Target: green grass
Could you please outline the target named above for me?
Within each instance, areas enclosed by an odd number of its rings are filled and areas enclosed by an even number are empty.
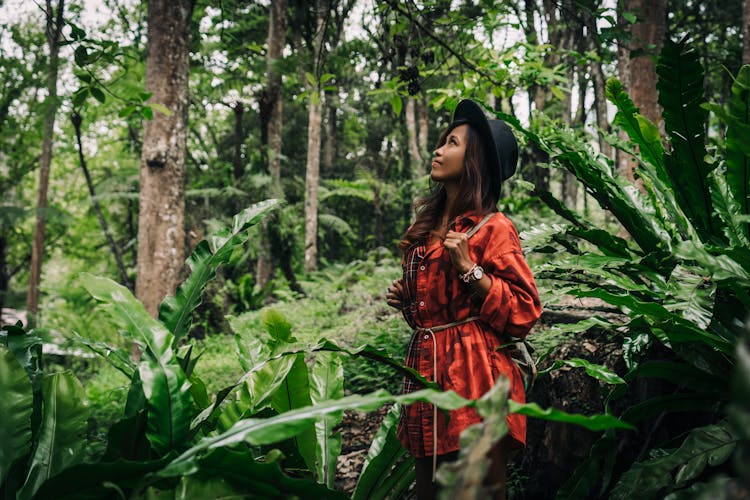
[[[322,271],[314,273],[301,283],[308,296],[304,298],[282,300],[260,310],[246,313],[230,319],[231,326],[238,335],[256,335],[264,330],[262,317],[265,309],[272,308],[281,313],[292,326],[292,333],[300,342],[313,343],[322,338],[331,340],[343,346],[354,347],[366,344],[383,349],[393,358],[401,360],[411,332],[398,311],[385,305],[385,292],[390,283],[401,275],[400,263],[392,257],[372,257],[347,264],[335,264]],[[368,360],[344,358],[346,390],[350,392],[365,392],[381,387],[397,393],[400,389],[401,379],[392,369]]]

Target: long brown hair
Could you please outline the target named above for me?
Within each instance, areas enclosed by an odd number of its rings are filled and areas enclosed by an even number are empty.
[[[453,208],[453,213],[449,214],[449,222],[462,213],[472,211],[478,215],[495,212],[499,194],[491,192],[485,161],[486,153],[485,147],[479,135],[471,125],[467,123],[466,148],[464,163],[464,167],[459,183],[457,198]],[[416,200],[414,204],[414,209],[416,213],[416,220],[406,231],[399,245],[400,249],[404,252],[414,245],[426,243],[436,227],[445,207],[447,198],[445,187],[442,183],[431,184],[430,192],[425,196]],[[450,132],[458,126],[464,123],[459,121],[451,124],[442,134],[435,149],[444,145]],[[441,238],[445,234],[439,234]]]

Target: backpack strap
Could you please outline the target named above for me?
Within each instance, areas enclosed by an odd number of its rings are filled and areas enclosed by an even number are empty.
[[[484,226],[495,214],[495,212],[494,212],[487,214],[481,221],[474,226],[466,233],[468,238],[470,238]]]

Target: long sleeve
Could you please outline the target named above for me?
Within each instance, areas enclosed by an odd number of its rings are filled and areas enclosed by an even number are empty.
[[[481,264],[485,272],[492,281],[490,289],[481,306],[479,318],[499,334],[508,334],[514,337],[524,338],[541,315],[541,303],[532,273],[523,255],[517,231],[511,222],[503,216],[495,216],[486,227],[486,233],[481,237],[477,236],[483,248]]]

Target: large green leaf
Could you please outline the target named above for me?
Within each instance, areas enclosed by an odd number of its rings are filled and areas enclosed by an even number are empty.
[[[88,405],[85,399],[85,392],[79,381],[69,371],[45,376],[42,382],[42,390],[43,402],[40,428],[30,460],[28,472],[24,486],[18,492],[18,499],[31,498],[45,481],[80,461],[83,457],[82,451],[85,444],[85,435],[89,413]]]
[[[213,279],[219,266],[227,261],[236,247],[243,244],[247,238],[247,228],[258,223],[272,209],[277,206],[278,200],[271,199],[256,204],[234,216],[231,229],[219,232],[200,242],[186,262],[191,271],[190,275],[177,290],[174,296],[167,296],[159,307],[159,318],[173,335],[173,342],[177,342],[187,334],[190,328],[192,313],[200,303],[203,290],[207,282]]]
[[[673,152],[665,155],[665,166],[673,187],[677,202],[704,241],[724,237],[714,214],[708,180],[708,176],[713,167],[706,162],[705,127],[708,112],[702,107],[704,90],[703,84],[704,72],[698,51],[684,42],[678,43],[667,40],[660,55],[657,67],[659,98],[659,104],[663,107],[665,128],[670,138]]]
[[[35,390],[39,389],[41,382],[41,378],[43,374],[41,368],[42,346],[43,340],[35,330],[27,331],[17,325],[4,325],[0,331],[0,344],[7,346],[26,371],[31,380]]]
[[[146,398],[146,407],[148,412],[147,425],[147,436],[155,452],[161,455],[184,445],[189,433],[189,428],[192,417],[192,399],[190,391],[190,383],[177,363],[164,364],[147,360],[141,362],[139,366],[139,373],[143,386],[143,391]]]
[[[673,270],[668,281],[665,300],[665,308],[671,311],[679,313],[683,318],[702,328],[708,328],[712,320],[716,285],[707,279],[709,274],[706,270],[695,266],[677,265]]]
[[[668,361],[647,361],[642,363],[630,374],[626,375],[626,380],[632,380],[635,376],[645,378],[655,378],[667,381],[677,386],[686,387],[693,391],[709,392],[714,391],[726,385],[726,380],[704,371],[698,369],[690,364]],[[726,395],[719,392],[716,396],[721,399],[725,399]]]
[[[624,473],[611,493],[610,499],[653,498],[663,495],[676,487],[681,487],[688,481],[698,476],[708,465],[715,466],[723,463],[729,458],[738,440],[732,428],[725,420],[718,424],[693,429],[687,436],[681,446],[675,451],[664,453],[656,458],[635,463],[631,469]]]
[[[626,382],[621,377],[605,366],[593,363],[581,358],[573,358],[569,359],[556,360],[550,367],[538,373],[547,373],[565,366],[584,369],[588,375],[609,384],[625,384]]]
[[[106,305],[109,313],[115,318],[123,321],[129,333],[142,347],[146,356],[161,360],[165,363],[169,362],[175,357],[171,347],[173,336],[161,323],[150,316],[141,302],[136,299],[128,289],[110,279],[96,276],[86,273],[82,273],[81,278],[82,283],[92,297]]]
[[[667,338],[659,339],[669,344],[688,343],[696,342],[700,344],[704,344],[729,355],[733,354],[733,345],[725,339],[684,319],[679,315],[670,311],[661,304],[654,302],[640,300],[634,296],[627,293],[611,293],[603,289],[579,289],[572,292],[577,296],[598,297],[610,304],[626,308],[632,317],[641,315],[654,325],[664,325],[663,333]]]
[[[603,209],[608,210],[614,215],[644,252],[664,251],[669,245],[669,238],[663,226],[653,215],[641,209],[642,203],[640,195],[629,182],[615,175],[610,162],[595,153],[591,145],[582,140],[569,128],[557,126],[548,126],[540,128],[539,135],[524,128],[516,117],[496,111],[497,116],[512,125],[534,142],[544,151],[550,155],[551,160],[557,162],[576,176],[587,188]]]
[[[698,408],[705,411],[717,411],[722,403],[718,400],[716,391],[712,391],[701,393],[686,393],[682,392],[663,396],[656,396],[628,407],[621,415],[621,419],[628,422],[635,423],[642,421],[647,421],[655,418],[662,414],[673,412],[691,412]]]
[[[747,140],[750,135],[750,65],[743,65],[732,85],[732,96],[726,116],[727,120],[726,144],[727,182],[732,193],[734,201],[738,204],[740,214],[750,215],[750,145]],[[746,238],[750,239],[750,221],[746,220],[744,225]]]
[[[196,462],[196,467],[192,471],[187,471],[183,477],[221,477],[225,479],[237,490],[245,493],[248,498],[315,498],[340,499],[347,498],[344,494],[327,488],[311,480],[292,478],[286,475],[280,467],[278,462],[264,463],[256,460],[248,450],[235,450],[224,448],[217,448],[204,455],[201,459]]]
[[[272,406],[279,414],[311,406],[310,386],[307,366],[305,363],[303,354],[298,354],[293,358],[294,362],[285,379],[272,396]],[[316,430],[313,422],[301,427],[293,437],[298,450],[310,470],[315,470],[316,456]]]
[[[301,353],[311,353],[323,351],[328,351],[346,354],[352,356],[364,357],[391,367],[405,376],[409,377],[426,388],[437,388],[435,383],[427,380],[415,370],[405,366],[388,356],[384,350],[365,345],[351,349],[344,348],[326,339],[321,339],[316,344],[286,343],[279,344],[274,352],[269,354],[261,342],[255,341],[251,347],[240,347],[240,353],[252,353],[256,363],[247,370],[237,382],[219,391],[216,396],[212,405],[201,412],[193,421],[190,427],[194,431],[214,421],[223,401],[238,387],[254,376],[256,372],[265,370],[268,364],[284,357],[295,356]],[[243,338],[243,344],[249,345]]]
[[[741,341],[737,346],[737,363],[733,374],[731,386],[731,403],[728,410],[729,420],[733,427],[741,439],[734,461],[734,467],[739,476],[746,484],[750,483],[750,325],[746,325],[745,332]]]
[[[519,403],[513,400],[508,400],[508,404],[511,412],[520,414],[535,418],[578,425],[593,431],[598,431],[615,428],[626,429],[635,429],[632,425],[609,414],[598,414],[589,416],[578,414],[572,414],[553,408],[542,409],[537,403]]]
[[[341,451],[341,435],[339,431],[334,432],[334,428],[340,423],[343,417],[343,412],[331,414],[315,422],[316,445],[315,449],[316,467],[316,473],[318,481],[333,489],[338,457]],[[319,352],[310,371],[310,377],[309,394],[312,404],[317,404],[328,400],[339,399],[344,396],[344,374],[343,365],[339,354],[330,352]]]
[[[637,172],[650,199],[656,212],[664,223],[666,229],[670,229],[671,224],[675,224],[683,236],[688,236],[688,229],[682,213],[677,206],[671,184],[665,168],[664,157],[664,151],[661,141],[661,135],[656,125],[640,114],[619,80],[612,78],[606,82],[606,90],[607,98],[619,109],[614,120],[614,124],[621,127],[638,147],[638,155],[634,157],[639,161]]]
[[[133,338],[144,347],[144,355],[138,367],[139,374],[148,411],[148,438],[155,452],[162,455],[186,441],[192,417],[190,385],[172,348],[172,334],[158,321],[152,318],[141,304],[128,289],[108,279],[85,274],[82,277],[82,283],[94,298],[106,304],[110,313],[123,321]]]
[[[242,391],[242,403],[248,413],[255,413],[271,405],[276,394],[284,384],[290,372],[299,358],[296,356],[287,356],[277,359],[275,359],[261,365],[260,369],[251,372],[250,376],[246,378]]]
[[[603,491],[608,487],[616,453],[618,441],[609,433],[605,433],[591,448],[589,455],[574,471],[568,480],[560,487],[555,496],[556,500],[577,500],[583,498],[595,498],[591,491],[598,483]]]
[[[122,373],[129,379],[131,379],[138,366],[130,358],[129,353],[122,349],[110,346],[106,343],[94,341],[83,337],[74,332],[73,337],[75,343],[82,345],[86,347],[104,359],[116,369]]]
[[[451,391],[443,392],[428,389],[400,396],[394,396],[383,390],[379,390],[364,396],[357,394],[282,413],[276,416],[264,419],[242,419],[228,430],[216,436],[204,438],[172,462],[160,475],[166,477],[182,474],[195,469],[197,459],[210,450],[233,445],[245,441],[253,445],[262,445],[274,443],[292,438],[312,426],[316,420],[333,413],[351,409],[369,411],[379,407],[386,403],[396,401],[408,402],[427,401],[449,410],[473,404],[473,402],[463,398]]]
[[[31,418],[33,406],[32,386],[26,372],[10,350],[0,347],[0,411],[0,434],[2,438],[0,442],[0,486],[3,482],[12,464],[19,458],[27,454],[31,448]]]
[[[45,482],[37,492],[34,499],[40,500],[44,499],[55,500],[98,500],[104,498],[111,498],[115,484],[117,489],[127,491],[136,487],[144,482],[144,476],[165,466],[173,456],[167,456],[157,460],[143,460],[133,461],[120,459],[115,461],[79,464],[68,468],[61,473]]]
[[[197,459],[210,450],[234,445],[245,441],[253,445],[266,445],[294,437],[318,419],[330,414],[353,409],[369,411],[391,402],[412,403],[417,401],[428,402],[444,410],[451,410],[467,406],[477,406],[475,401],[465,399],[451,391],[441,392],[430,388],[395,397],[383,389],[366,395],[353,394],[340,399],[323,402],[316,405],[293,410],[265,419],[244,419],[239,421],[228,430],[215,436],[205,438],[186,451],[164,470],[159,475],[166,477],[185,473],[195,470]],[[512,412],[543,419],[580,425],[592,430],[601,430],[611,428],[619,428],[632,429],[631,425],[607,414],[587,416],[567,413],[556,409],[543,409],[535,403],[519,403],[509,400],[509,405]]]
[[[397,497],[399,493],[383,487],[389,477],[393,476],[394,469],[401,463],[406,463],[409,468],[413,468],[414,458],[408,455],[396,436],[401,410],[401,404],[394,404],[386,415],[372,442],[358,478],[356,487],[352,495],[352,500],[365,500],[385,498],[389,494],[393,493],[393,497]]]
[[[614,124],[620,126],[628,135],[631,140],[639,146],[642,157],[656,168],[658,173],[664,173],[663,149],[659,132],[657,127],[640,113],[626,92],[621,82],[615,78],[610,78],[606,83],[606,98],[615,105],[618,110],[614,120]],[[667,178],[660,175],[661,180],[666,184]]]

